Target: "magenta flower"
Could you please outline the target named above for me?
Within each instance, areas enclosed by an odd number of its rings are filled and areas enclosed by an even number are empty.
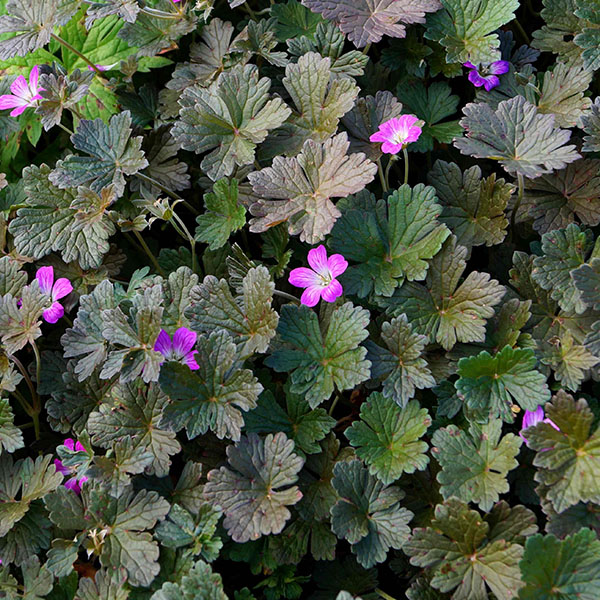
[[[307,259],[311,269],[302,267],[293,269],[289,276],[289,282],[296,287],[306,288],[301,297],[301,303],[310,307],[315,306],[321,298],[327,302],[334,302],[343,292],[342,286],[336,278],[347,269],[348,263],[342,255],[335,254],[328,258],[325,246],[321,245],[319,247],[309,250]]]
[[[508,61],[500,60],[492,63],[486,67],[478,67],[469,62],[464,63],[463,66],[467,67],[470,71],[468,77],[469,81],[476,87],[484,86],[488,92],[499,85],[500,81],[497,75],[503,74],[509,71],[510,64]]]
[[[527,446],[529,446],[528,440],[525,438],[524,432],[527,428],[532,427],[541,422],[549,424],[557,430],[561,430],[553,421],[548,418],[544,418],[545,414],[542,406],[539,406],[535,411],[526,410],[523,416],[521,431],[519,433],[520,437],[524,440]]]
[[[403,115],[398,118],[393,118],[379,125],[379,130],[373,134],[369,138],[371,142],[382,142],[381,151],[390,154],[397,154],[409,143],[417,141],[422,131],[420,126],[414,124],[420,121],[415,115]]]
[[[65,487],[72,490],[78,495],[81,491],[81,484],[82,484],[89,479],[85,476],[78,478],[75,476],[69,479],[64,483]],[[63,445],[72,451],[86,451],[82,444],[78,440],[76,443],[71,437],[64,440]],[[72,468],[64,466],[62,461],[56,458],[54,461],[56,471],[66,476],[71,474],[74,470]]]
[[[52,266],[38,268],[36,274],[36,278],[42,293],[50,296],[52,303],[50,307],[43,312],[42,316],[45,321],[49,323],[56,323],[64,314],[64,307],[57,301],[69,294],[73,289],[72,285],[68,279],[64,278],[60,278],[54,281],[54,274]]]
[[[24,76],[20,75],[10,86],[12,94],[0,95],[0,110],[13,108],[9,116],[16,117],[23,113],[26,108],[34,106],[41,97],[39,91],[44,89],[38,86],[39,73],[39,69],[37,65],[31,69],[28,83]]]
[[[191,370],[196,370],[200,368],[193,355],[197,353],[193,348],[197,339],[197,333],[190,330],[185,327],[180,327],[175,332],[172,340],[168,333],[162,328],[154,344],[154,350],[162,354],[168,361],[176,361],[186,363]]]

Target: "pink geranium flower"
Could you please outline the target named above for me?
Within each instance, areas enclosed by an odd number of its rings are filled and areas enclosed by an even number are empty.
[[[334,302],[343,292],[342,286],[336,278],[347,269],[348,263],[342,255],[335,254],[328,258],[325,246],[321,245],[319,247],[309,250],[307,259],[311,269],[303,267],[293,269],[289,276],[289,282],[296,287],[306,288],[301,297],[301,303],[310,307],[315,306],[321,298],[327,302]]]
[[[52,266],[38,268],[36,274],[36,278],[42,293],[50,296],[52,303],[50,307],[43,312],[42,316],[45,321],[49,323],[56,323],[64,314],[64,308],[58,301],[69,294],[73,289],[72,285],[68,279],[64,278],[60,278],[54,281],[54,274]]]
[[[180,327],[175,331],[172,341],[169,334],[162,328],[154,345],[154,350],[162,354],[168,361],[176,361],[186,363],[191,370],[196,370],[200,368],[194,357],[197,352],[194,348],[197,338],[197,334],[185,327]]]
[[[508,61],[500,60],[492,63],[486,67],[478,67],[469,62],[464,63],[463,66],[467,67],[470,71],[468,75],[468,78],[475,87],[479,87],[484,86],[485,90],[489,92],[494,88],[498,86],[500,82],[498,75],[503,74],[509,71],[510,64]]]
[[[75,476],[69,479],[64,483],[65,487],[72,490],[78,495],[81,491],[81,484],[82,484],[89,479],[85,476],[78,478]],[[84,452],[86,451],[82,444],[79,441],[75,442],[71,437],[64,440],[63,445],[72,451],[80,451]],[[73,472],[72,468],[64,466],[63,462],[56,458],[54,461],[56,471],[66,476],[71,474]]]
[[[370,142],[382,142],[381,151],[390,154],[396,154],[402,150],[407,144],[417,141],[422,132],[422,128],[414,124],[420,121],[415,115],[403,115],[398,118],[393,118],[379,125],[379,130],[370,136]]]
[[[532,427],[541,422],[549,424],[557,430],[561,430],[553,421],[548,418],[545,418],[543,407],[539,406],[535,411],[526,410],[523,416],[521,431],[519,433],[520,437],[524,440],[527,446],[529,446],[528,440],[525,438],[524,432],[527,428]]]
[[[15,117],[23,113],[26,108],[34,106],[42,97],[38,92],[44,89],[38,86],[39,73],[39,69],[37,65],[31,69],[28,83],[24,76],[20,75],[10,86],[12,94],[0,95],[0,109],[5,109],[14,108],[9,115]]]

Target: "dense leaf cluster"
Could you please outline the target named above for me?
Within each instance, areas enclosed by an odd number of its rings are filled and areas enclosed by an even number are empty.
[[[0,102],[23,101],[21,115],[0,110],[0,599],[25,600],[244,600],[261,599],[557,600],[600,599],[600,108],[600,2],[591,0],[0,0]],[[344,294],[309,308],[288,278],[319,245],[349,263],[337,278]],[[422,134],[395,156],[370,139],[382,123],[413,114]],[[472,86],[474,69],[484,78],[499,60],[507,63],[495,87]],[[546,419],[522,428],[522,416],[542,407]]]

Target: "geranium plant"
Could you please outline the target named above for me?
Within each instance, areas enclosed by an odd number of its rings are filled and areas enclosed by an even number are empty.
[[[600,596],[600,82],[600,13],[594,0],[0,0],[0,598],[11,600],[597,600]]]

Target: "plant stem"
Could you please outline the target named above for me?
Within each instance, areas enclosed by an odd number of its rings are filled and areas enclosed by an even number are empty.
[[[191,250],[192,264],[192,271],[196,273],[196,264],[195,243],[195,239],[190,233],[185,224],[179,216],[173,211],[173,217],[177,222],[182,229],[189,242]]]
[[[39,394],[37,392],[34,401],[32,418],[33,420],[36,440],[40,440],[40,429],[39,416],[42,409]],[[33,339],[30,343],[34,352],[36,364],[36,391],[39,387],[41,378],[41,358],[38,347]]]
[[[367,44],[363,49],[362,53],[363,55],[367,55],[371,47],[371,43],[367,43]]]
[[[10,393],[15,397],[16,397],[25,412],[30,416],[31,416],[33,412],[33,408],[22,394],[16,389]]]
[[[408,154],[406,147],[403,147],[404,165],[404,184],[408,184],[409,165],[409,161]]]
[[[515,24],[517,29],[524,40],[528,45],[531,43],[528,34],[527,34],[517,18],[515,18],[514,21]]]
[[[140,232],[134,229],[133,232],[136,238],[142,247],[144,251],[150,259],[157,272],[158,272],[164,279],[165,275],[156,258],[150,249],[141,235]]]
[[[375,592],[385,600],[395,600],[395,598],[388,594],[384,592],[380,589],[379,588],[375,588]]]
[[[519,208],[522,202],[524,193],[524,178],[522,174],[518,173],[517,175],[518,185],[518,193],[517,200],[514,206],[511,214],[510,225],[510,235],[509,242],[513,240],[516,219],[516,215]]]
[[[140,12],[145,14],[151,17],[156,18],[169,20],[173,20],[180,19],[181,14],[170,13],[158,10],[151,7],[141,7]]]
[[[328,415],[331,416],[338,402],[341,397],[341,393],[340,391],[336,389],[335,392],[336,395],[328,412]]]
[[[377,160],[378,170],[379,176],[383,191],[384,194],[386,194],[388,190],[388,188],[384,174],[383,169],[381,162],[381,157]]]
[[[141,180],[146,182],[156,187],[163,192],[169,196],[173,199],[184,204],[190,211],[196,215],[201,213],[196,209],[184,199],[177,195],[177,193],[168,188],[153,178],[143,173],[136,173],[135,176]]]
[[[11,355],[10,358],[14,363],[17,367],[23,376],[29,389],[31,396],[32,401],[34,402],[37,395],[36,390],[27,371],[21,362],[13,355]],[[27,404],[30,408],[31,412],[27,413],[32,417],[33,408],[28,402]]]
[[[76,55],[89,65],[96,73],[98,75],[103,78],[104,77],[102,71],[99,70],[97,66],[84,55],[65,40],[53,33],[51,33],[51,38],[58,42]]]
[[[71,136],[75,133],[74,132],[60,122],[57,123],[60,128],[66,132]]]
[[[389,174],[391,167],[393,163],[396,159],[396,155],[390,155],[390,157],[387,165],[385,170],[384,181],[385,179],[386,188],[388,189],[390,188],[389,181]]]
[[[300,305],[301,303],[299,299],[285,292],[280,291],[275,289],[273,292],[273,294],[287,299],[292,301]]]

